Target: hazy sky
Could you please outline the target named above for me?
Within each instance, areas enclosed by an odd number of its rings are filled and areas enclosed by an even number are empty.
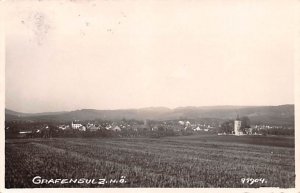
[[[86,1],[7,1],[6,29],[6,108],[24,112],[36,112],[70,110],[85,108],[104,109],[133,108],[156,106],[176,107],[181,106],[234,105],[276,105],[294,103],[294,77],[295,9],[294,1],[260,0],[229,0],[175,1],[165,0],[133,1]]]

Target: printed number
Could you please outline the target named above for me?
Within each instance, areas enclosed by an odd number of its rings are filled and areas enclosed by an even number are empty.
[[[241,178],[241,181],[244,185],[246,183],[252,185],[255,183],[263,183],[261,184],[266,183],[268,182],[263,178],[256,178],[258,179],[250,178]]]

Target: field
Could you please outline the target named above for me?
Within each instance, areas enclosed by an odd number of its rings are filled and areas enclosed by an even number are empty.
[[[282,137],[248,136],[180,136],[182,137],[154,138],[128,138],[68,139],[64,138],[46,139],[28,139],[6,140],[5,147],[5,188],[44,187],[234,187],[259,187],[263,186],[288,188],[295,187],[295,173],[294,138]],[[105,184],[79,183],[50,183],[36,184],[32,183],[34,176],[39,176],[45,179],[105,179]],[[251,183],[250,181],[242,183],[241,178],[265,179]],[[125,183],[112,183],[124,178],[125,176]]]

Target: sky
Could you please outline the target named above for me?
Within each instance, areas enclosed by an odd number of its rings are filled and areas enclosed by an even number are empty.
[[[14,1],[6,2],[5,71],[5,98],[6,108],[22,112],[32,113],[54,111],[64,111],[88,108],[97,109],[119,109],[163,106],[171,108],[187,106],[236,105],[277,105],[294,103],[295,22],[295,1],[273,0],[239,0],[161,1],[156,0],[142,1],[130,0],[126,1],[108,0],[99,1],[87,0],[69,1],[65,0],[49,1],[44,0],[36,1]]]

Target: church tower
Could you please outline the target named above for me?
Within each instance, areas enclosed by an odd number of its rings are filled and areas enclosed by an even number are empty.
[[[243,133],[240,131],[241,125],[241,120],[239,119],[239,115],[237,115],[237,117],[235,121],[234,122],[234,135],[240,135]]]

